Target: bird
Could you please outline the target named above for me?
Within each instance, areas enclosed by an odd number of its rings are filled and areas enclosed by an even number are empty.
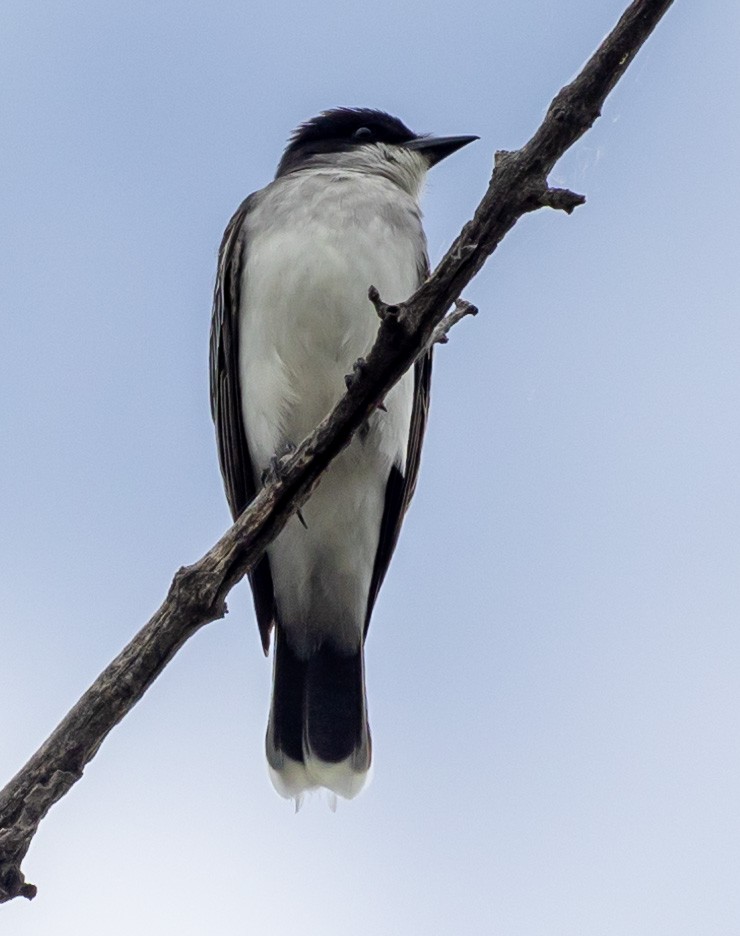
[[[439,137],[414,133],[399,119],[376,109],[335,107],[301,124],[290,137],[272,182],[245,198],[227,225],[219,250],[210,336],[210,395],[220,466],[230,512],[236,521],[278,464],[277,458],[297,446],[341,398],[354,363],[369,352],[378,331],[379,317],[367,294],[372,285],[389,305],[408,299],[430,273],[419,199],[427,170],[478,137],[472,135]],[[257,622],[265,656],[274,631],[273,686],[265,741],[269,772],[275,791],[299,805],[305,792],[325,787],[333,797],[353,798],[364,787],[372,758],[365,685],[364,643],[373,609],[416,484],[429,406],[432,350],[426,349],[327,469],[299,515],[292,516],[249,574]]]

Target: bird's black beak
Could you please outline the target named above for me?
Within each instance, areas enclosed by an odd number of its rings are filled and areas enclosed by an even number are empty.
[[[476,135],[465,135],[463,136],[435,137],[418,137],[404,144],[406,148],[415,150],[424,154],[432,166],[436,164],[469,143],[479,139]]]

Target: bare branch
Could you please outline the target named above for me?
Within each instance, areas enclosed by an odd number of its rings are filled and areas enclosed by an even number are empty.
[[[463,318],[469,315],[474,316],[478,314],[478,308],[474,305],[463,299],[455,299],[455,309],[444,317],[435,328],[432,334],[431,344],[437,343],[444,344],[448,342],[448,333],[453,326]]]
[[[585,197],[565,189],[549,187],[541,194],[538,207],[549,207],[557,210],[561,210],[568,214],[572,213],[574,209],[580,205],[585,203]]]
[[[445,319],[445,313],[521,215],[546,205],[569,213],[585,199],[568,191],[548,188],[547,176],[558,159],[594,123],[607,96],[673,0],[635,0],[574,81],[557,93],[541,126],[520,151],[498,153],[490,185],[472,220],[467,223],[433,274],[406,304],[387,306],[374,288],[369,295],[381,317],[377,340],[366,360],[356,364],[345,394],[334,409],[281,466],[244,513],[204,557],[176,574],[164,603],[145,626],[91,686],[33,757],[0,793],[0,901],[35,895],[35,887],[25,882],[20,866],[41,819],[79,778],[113,726],[127,714],[183,643],[203,625],[224,615],[226,595],[258,559],[289,518],[304,504],[327,466],[430,342],[443,341],[449,328],[473,308],[460,306]]]
[[[376,287],[371,285],[368,290],[368,298],[374,306],[381,321],[386,322],[390,320],[397,319],[401,308],[397,305],[389,305],[382,300]]]

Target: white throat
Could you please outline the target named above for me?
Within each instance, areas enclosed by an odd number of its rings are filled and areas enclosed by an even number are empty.
[[[402,146],[383,143],[372,143],[345,151],[313,156],[298,169],[318,168],[360,172],[385,178],[397,185],[417,202],[430,164],[420,152]]]

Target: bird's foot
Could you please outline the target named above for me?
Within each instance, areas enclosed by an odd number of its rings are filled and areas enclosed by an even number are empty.
[[[261,477],[262,485],[264,486],[274,481],[283,479],[284,473],[284,460],[291,456],[296,450],[296,445],[289,441],[285,441],[272,456],[267,467],[263,471]],[[307,529],[307,524],[300,508],[295,513],[303,526]]]
[[[365,359],[361,357],[354,361],[352,373],[344,376],[345,384],[348,390],[352,390],[358,380],[367,368],[367,363]],[[383,412],[387,412],[386,405],[382,399],[375,404],[376,408]]]
[[[367,367],[367,361],[361,357],[354,362],[352,372],[352,373],[344,376],[345,384],[348,390],[352,390]]]
[[[295,452],[296,447],[291,441],[285,441],[279,447],[270,459],[268,466],[262,472],[261,479],[263,486],[275,480],[280,480],[283,476],[283,460],[287,458]]]

